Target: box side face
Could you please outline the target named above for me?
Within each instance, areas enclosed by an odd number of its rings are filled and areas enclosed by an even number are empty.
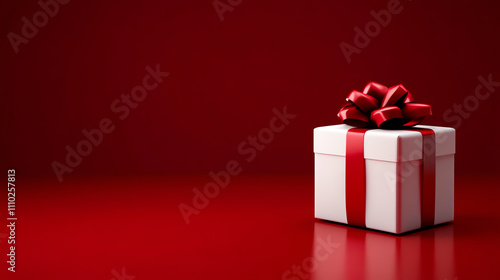
[[[422,135],[419,131],[405,130],[393,130],[373,129],[365,132],[365,140],[364,151],[366,159],[399,162],[418,160],[422,158]],[[417,128],[423,128],[432,129],[435,134],[435,150],[436,156],[441,156],[455,153],[455,132],[454,128],[430,126],[417,126]]]
[[[455,154],[456,149],[455,146],[455,139],[456,133],[454,128],[446,127],[431,126],[419,125],[418,128],[424,128],[431,129],[435,132],[436,150],[436,156],[442,156],[451,154]]]
[[[401,201],[400,216],[400,233],[417,229],[421,227],[421,215],[420,192],[421,188],[420,184],[421,164],[421,160],[416,160],[399,163],[398,174],[398,179],[400,182],[400,197]]]
[[[397,233],[397,186],[396,173],[397,163],[395,162],[380,161],[374,160],[366,160],[366,227],[389,232]]]
[[[321,154],[315,154],[315,217],[318,218],[343,223],[347,223],[345,197],[345,157]]]
[[[438,224],[453,221],[454,219],[454,154],[436,157],[436,181],[435,204],[435,224]]]

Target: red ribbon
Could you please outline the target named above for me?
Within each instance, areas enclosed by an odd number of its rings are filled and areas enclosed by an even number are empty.
[[[353,128],[348,130],[346,138],[346,207],[346,211],[348,224],[365,227],[366,197],[366,171],[364,153],[364,134],[369,129]]]
[[[389,129],[414,126],[422,122],[425,117],[432,115],[431,106],[427,104],[418,103],[414,103],[413,97],[403,85],[397,85],[390,88],[374,82],[369,82],[362,92],[352,91],[347,98],[348,103],[341,108],[337,115],[341,119],[343,123],[357,127],[375,127]]]
[[[366,205],[366,170],[364,154],[364,133],[370,129],[352,128],[347,131],[346,142],[346,211],[348,224],[365,227]],[[421,227],[434,225],[435,201],[435,163],[436,159],[435,146],[435,134],[433,130],[420,128],[413,128],[412,131],[416,131],[421,133],[423,138],[422,147],[423,152],[420,178],[421,184]],[[397,174],[398,179],[401,174]]]

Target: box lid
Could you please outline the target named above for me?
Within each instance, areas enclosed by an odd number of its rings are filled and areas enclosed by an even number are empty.
[[[403,162],[413,160],[418,160],[422,158],[422,134],[416,131],[400,130],[371,129],[365,133],[364,140],[364,151],[365,159],[369,159],[396,162]],[[347,131],[354,127],[343,124],[327,126],[314,128],[314,153],[318,153],[332,155],[345,156],[346,150],[346,139]],[[424,128],[431,129],[435,132],[436,146],[436,156],[441,156],[455,153],[455,129],[447,127],[419,125],[414,128]]]

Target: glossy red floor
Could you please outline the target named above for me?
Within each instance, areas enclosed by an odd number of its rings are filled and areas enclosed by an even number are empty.
[[[186,225],[178,208],[179,203],[190,203],[193,197],[192,188],[201,187],[210,180],[208,176],[198,176],[145,178],[68,180],[61,184],[18,180],[18,213],[16,274],[6,272],[6,235],[0,235],[2,269],[0,279],[149,279],[415,279],[498,279],[500,275],[498,264],[499,259],[500,214],[498,181],[492,178],[458,177],[456,181],[456,219],[454,223],[402,236],[398,236],[315,220],[313,216],[313,175],[293,175],[259,176],[240,175],[232,178],[229,185]],[[4,227],[0,234],[7,233]]]

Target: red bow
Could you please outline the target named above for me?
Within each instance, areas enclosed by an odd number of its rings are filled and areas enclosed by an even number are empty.
[[[345,124],[357,127],[374,127],[390,129],[413,126],[419,124],[427,116],[432,115],[431,106],[427,104],[417,103],[413,103],[413,97],[402,84],[388,88],[386,86],[373,82],[369,82],[362,92],[356,91],[352,91],[347,98],[348,103],[341,108],[337,115]]]

